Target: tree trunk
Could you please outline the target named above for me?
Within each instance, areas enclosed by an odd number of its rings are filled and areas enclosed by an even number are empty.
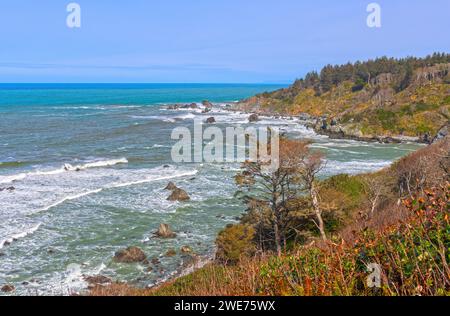
[[[274,234],[277,253],[278,256],[281,256],[282,252],[281,247],[281,241],[279,229],[278,225],[278,221],[279,220],[275,219],[274,224]],[[275,217],[276,219],[276,216]]]
[[[322,217],[321,211],[319,205],[317,193],[315,189],[314,185],[313,183],[310,187],[310,193],[312,200],[312,202],[316,218],[317,218],[317,225],[319,229],[322,238],[325,242],[327,240],[326,233],[325,235],[324,223]]]

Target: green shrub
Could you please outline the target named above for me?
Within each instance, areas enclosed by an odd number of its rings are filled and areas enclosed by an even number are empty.
[[[421,112],[433,110],[439,107],[436,105],[423,103],[419,103],[415,105],[415,112]]]
[[[253,242],[255,234],[255,230],[252,226],[244,224],[238,224],[234,225],[229,225],[223,230],[219,234],[216,240],[217,249],[216,258],[218,261],[229,264],[236,264],[240,260],[241,256],[252,256],[255,252],[255,246]]]
[[[397,125],[397,116],[395,112],[383,110],[383,109],[377,110],[376,117],[380,123],[382,127],[386,130],[395,130],[395,129]]]
[[[446,97],[445,98],[443,102],[445,104],[450,104],[450,95]]]

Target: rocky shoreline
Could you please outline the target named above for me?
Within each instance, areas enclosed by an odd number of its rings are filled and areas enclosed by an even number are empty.
[[[361,130],[351,124],[342,124],[334,119],[330,119],[326,116],[314,116],[307,113],[303,113],[295,116],[290,115],[290,114],[267,111],[254,111],[256,110],[249,111],[240,107],[239,103],[235,103],[225,108],[226,110],[234,112],[242,112],[249,115],[249,122],[255,122],[255,116],[291,119],[297,119],[305,126],[314,130],[317,134],[327,136],[333,139],[344,139],[367,142],[386,143],[410,143],[431,144],[448,135],[450,127],[450,122],[441,127],[437,134],[435,135],[424,134],[420,136],[394,135],[364,135]]]
[[[241,109],[238,103],[229,103],[220,105],[220,109],[232,112],[240,112],[248,115],[248,122],[253,123],[257,122],[262,118],[270,118],[290,120],[296,120],[301,124],[313,130],[318,134],[327,136],[333,139],[348,139],[367,142],[390,143],[403,143],[407,142],[426,143],[432,143],[429,140],[418,137],[402,136],[387,136],[383,135],[371,136],[365,136],[348,129],[348,127],[326,117],[317,117],[307,114],[303,114],[295,116],[264,111],[249,111]],[[154,289],[162,285],[194,272],[208,264],[214,262],[215,258],[215,253],[202,256],[196,255],[189,246],[184,246],[179,250],[183,258],[181,266],[175,271],[163,279],[157,281],[147,288]],[[150,262],[142,251],[133,246],[122,250],[115,254],[114,260],[125,262],[140,262],[148,265]],[[208,101],[204,101],[200,104],[195,103],[187,104],[171,104],[164,106],[168,110],[201,110],[202,115],[211,112],[219,106]],[[190,200],[188,194],[170,181],[164,189],[172,192],[168,199],[169,200],[185,201]],[[176,238],[176,234],[166,224],[162,224],[154,234],[156,238]],[[448,133],[448,124],[436,137],[445,137]],[[112,281],[101,284],[102,282],[87,282],[99,286],[108,286]],[[171,249],[164,256],[174,256],[177,252]],[[213,116],[207,119],[204,123],[216,123]],[[151,264],[157,267],[160,265],[159,261],[152,259]],[[94,276],[94,281],[96,277],[103,277],[101,276]]]

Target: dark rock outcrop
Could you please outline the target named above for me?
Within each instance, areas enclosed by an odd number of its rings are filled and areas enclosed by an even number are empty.
[[[176,255],[177,254],[175,250],[173,249],[171,249],[167,251],[165,255],[167,257],[172,257]]]
[[[187,246],[182,246],[181,248],[181,252],[184,253],[192,253],[193,251],[191,247]]]
[[[166,190],[172,191],[176,189],[177,189],[177,187],[173,182],[169,182],[168,185],[163,189]]]
[[[176,237],[176,235],[170,228],[168,224],[161,223],[159,227],[155,234],[157,236],[161,238],[172,238]]]
[[[448,123],[441,128],[440,129],[437,134],[432,141],[433,143],[439,140],[444,138],[448,135],[449,135],[450,126],[450,122],[446,122]]]
[[[215,123],[216,121],[214,117],[209,117],[205,122],[209,124]]]
[[[7,191],[11,192],[15,190],[15,187],[11,186],[11,187],[4,188],[0,188],[0,192],[3,191]]]
[[[7,284],[3,286],[2,285],[1,291],[5,293],[7,293],[15,291],[15,287],[12,285]]]
[[[115,253],[114,260],[115,262],[124,263],[129,263],[146,262],[147,258],[145,254],[140,248],[136,247],[129,247],[127,248],[119,251]]]
[[[100,275],[95,275],[97,276],[84,276],[84,280],[90,285],[101,285],[108,284],[112,283],[112,279],[108,277]]]
[[[213,106],[213,105],[210,101],[206,100],[205,100],[203,102],[202,100],[202,105],[206,108],[212,108]]]
[[[155,257],[151,259],[151,263],[154,265],[159,265],[161,263],[159,259]]]
[[[258,115],[254,113],[255,114],[251,114],[248,119],[250,123],[259,121],[259,117]]]
[[[182,202],[191,200],[190,199],[190,198],[186,191],[182,190],[184,189],[177,188],[173,190],[171,195],[166,199],[169,201],[177,201]]]

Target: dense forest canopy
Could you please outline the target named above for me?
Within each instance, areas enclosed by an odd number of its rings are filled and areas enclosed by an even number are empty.
[[[398,59],[385,57],[381,57],[376,59],[362,62],[349,63],[341,65],[326,65],[319,73],[315,71],[307,73],[304,78],[296,80],[290,89],[293,92],[305,89],[312,88],[316,91],[317,95],[330,91],[333,86],[337,86],[344,81],[352,81],[354,84],[353,90],[356,91],[363,89],[366,84],[370,83],[370,80],[384,73],[390,73],[396,77],[396,91],[399,92],[408,87],[412,79],[414,71],[420,68],[443,64],[450,63],[450,54],[444,53],[434,53],[423,58],[411,57]]]

